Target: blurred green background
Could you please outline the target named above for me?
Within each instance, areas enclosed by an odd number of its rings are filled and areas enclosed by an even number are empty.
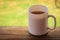
[[[42,5],[44,5],[48,7],[49,9],[49,13],[48,11],[49,15],[54,15],[56,17],[57,21],[57,27],[59,27],[60,25],[60,9],[58,8],[56,8],[55,1],[56,0],[0,0],[0,26],[28,26],[28,15],[27,11],[30,6],[35,5],[39,5],[37,4]],[[53,21],[54,23],[53,18],[49,18],[48,20],[49,26],[53,26]]]

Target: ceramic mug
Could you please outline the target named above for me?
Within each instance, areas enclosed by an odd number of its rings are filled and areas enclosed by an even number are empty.
[[[52,15],[48,15],[48,8],[46,6],[40,5],[35,5],[31,6],[28,10],[28,17],[29,15],[28,19],[29,21],[27,22],[29,22],[28,26],[28,30],[30,34],[37,36],[46,34],[47,32],[48,34],[48,29],[54,30],[56,27],[56,18]],[[54,19],[54,28],[52,29],[48,27],[48,18],[51,17]]]

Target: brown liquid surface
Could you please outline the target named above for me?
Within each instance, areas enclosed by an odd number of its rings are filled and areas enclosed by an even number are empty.
[[[42,14],[46,12],[41,11],[35,11],[30,13],[35,14]]]

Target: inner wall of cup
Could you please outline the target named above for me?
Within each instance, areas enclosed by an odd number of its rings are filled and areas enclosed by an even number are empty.
[[[48,13],[48,8],[45,6],[39,5],[35,5],[29,8],[29,12],[41,11],[47,13]]]

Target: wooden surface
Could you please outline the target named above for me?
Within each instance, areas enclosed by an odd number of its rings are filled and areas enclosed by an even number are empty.
[[[26,27],[0,27],[0,40],[60,40],[60,28],[56,28],[56,29],[52,31],[52,29],[50,32],[50,29],[48,35],[40,37],[36,37],[32,36],[28,33],[28,28]]]

